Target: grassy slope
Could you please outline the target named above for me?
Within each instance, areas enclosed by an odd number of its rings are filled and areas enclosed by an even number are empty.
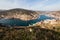
[[[0,27],[0,40],[60,40],[60,31],[59,33],[52,30],[40,28],[36,27],[35,29],[35,27],[31,29],[34,31],[31,32],[27,29],[16,29],[12,28]]]

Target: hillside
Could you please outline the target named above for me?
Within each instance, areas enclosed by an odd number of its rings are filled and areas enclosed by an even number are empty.
[[[48,12],[45,12],[45,14],[51,17],[53,17],[59,20],[60,20],[60,11],[52,11]]]
[[[26,20],[24,21],[36,19],[40,16],[38,15],[45,15],[56,18],[56,19],[60,19],[60,11],[35,11],[23,9],[17,8],[8,10],[3,10],[1,11],[0,9],[0,18],[18,18],[22,20]]]
[[[29,28],[24,27],[26,28],[21,28],[15,29],[17,28],[12,28],[0,27],[0,40],[60,40],[60,33],[56,32],[52,30],[40,28],[36,26],[37,27]],[[32,30],[33,31],[30,30],[31,28]]]
[[[29,20],[36,19],[38,16],[40,14],[34,11],[22,9],[16,8],[17,9],[12,9],[8,10],[0,11],[0,18],[18,18],[22,20]]]

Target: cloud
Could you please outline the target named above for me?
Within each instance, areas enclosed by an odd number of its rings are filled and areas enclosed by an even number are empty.
[[[36,3],[35,6],[32,7],[32,9],[35,8],[33,9],[38,10],[49,11],[56,11],[60,10],[60,0],[52,0],[54,1],[50,0],[44,0],[44,1]]]
[[[0,9],[7,9],[18,8],[19,7],[18,2],[20,0],[0,0]],[[20,4],[22,5],[21,1]]]
[[[6,9],[13,8],[14,5],[15,7],[14,3],[11,2],[7,0],[0,0],[0,9]]]
[[[48,0],[44,0],[40,2],[40,1],[34,3],[31,7],[31,9],[36,10],[40,10],[45,4]]]
[[[50,11],[56,11],[60,10],[60,2],[56,3],[50,5],[47,5],[43,7],[42,6],[43,10]]]
[[[18,8],[22,8],[32,10],[60,10],[60,0],[0,0],[0,9],[7,9]]]

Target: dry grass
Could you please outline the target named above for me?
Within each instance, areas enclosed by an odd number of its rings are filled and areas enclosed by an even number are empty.
[[[37,27],[35,29],[35,27],[31,29],[34,30],[30,32],[28,29],[18,29],[12,28],[0,27],[0,40],[60,40],[60,33],[53,31],[54,30],[45,29]]]

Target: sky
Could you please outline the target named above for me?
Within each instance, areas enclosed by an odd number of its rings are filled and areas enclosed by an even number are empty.
[[[21,8],[31,10],[36,10],[49,11],[55,11],[60,10],[60,0],[0,0],[0,9],[10,9],[17,8]]]

